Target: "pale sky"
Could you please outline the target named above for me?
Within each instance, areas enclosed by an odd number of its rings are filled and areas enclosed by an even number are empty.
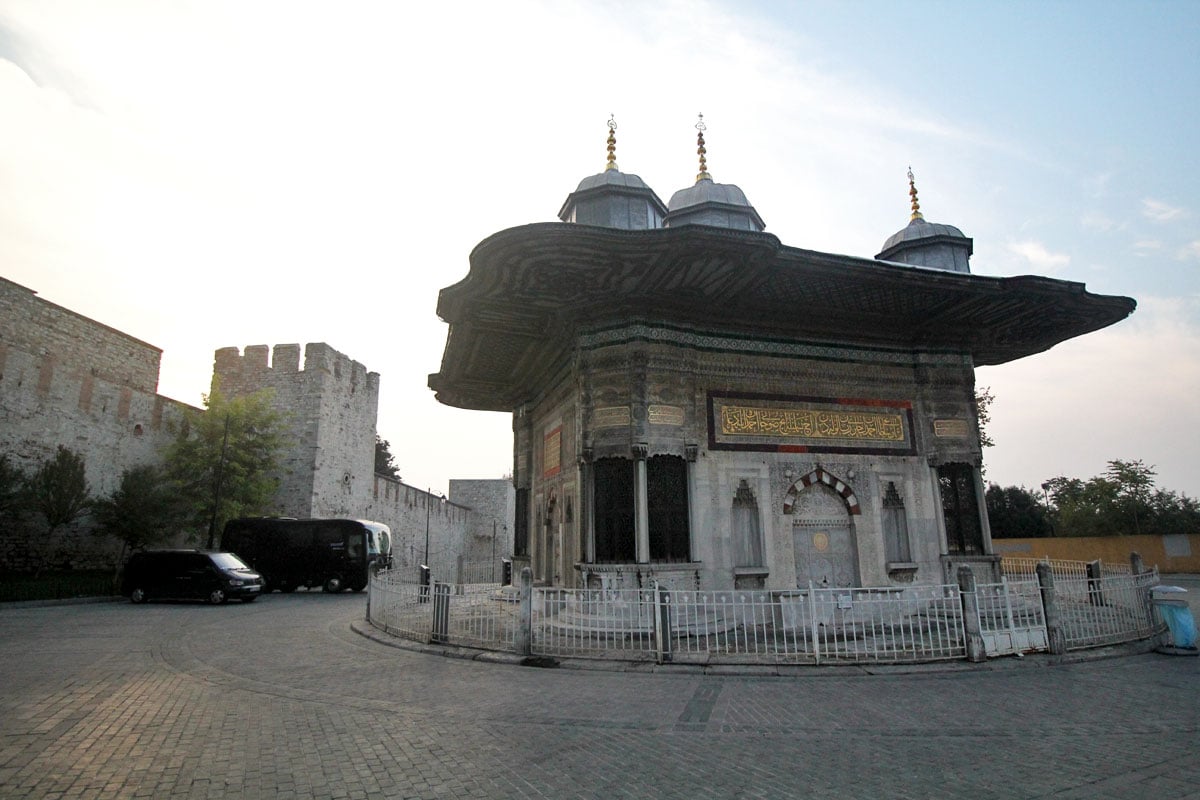
[[[1159,486],[1200,496],[1200,157],[1200,2],[1176,2],[566,2],[406,3],[386,1],[292,2],[257,0],[0,0],[0,274],[56,303],[163,348],[160,393],[196,405],[207,388],[218,347],[323,341],[382,375],[378,432],[390,442],[405,482],[443,492],[450,478],[498,477],[511,471],[511,422],[508,414],[463,411],[438,405],[425,380],[439,369],[447,328],[435,315],[437,292],[465,277],[471,248],[494,231],[550,220],[581,179],[604,169],[607,117],[618,120],[617,160],[623,172],[639,174],[663,200],[695,180],[695,115],[705,115],[709,170],[717,182],[740,185],[774,234],[787,245],[870,258],[908,219],[906,168],[913,166],[926,219],[956,225],[974,240],[973,273],[995,275],[1037,274],[1086,283],[1090,292],[1134,296],[1139,310],[1123,323],[1012,364],[979,369],[976,380],[995,394],[987,479],[1032,487],[1057,474],[1089,479],[1118,457],[1156,465]]]

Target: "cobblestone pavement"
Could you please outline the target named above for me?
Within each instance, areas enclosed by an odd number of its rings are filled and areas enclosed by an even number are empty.
[[[0,798],[826,798],[1200,798],[1200,659],[1149,654],[1051,667],[1034,658],[948,670],[869,674],[853,668],[801,668],[795,677],[535,668],[447,658],[388,646],[356,634],[350,625],[363,617],[365,596],[300,593],[221,607],[116,603],[0,609]]]

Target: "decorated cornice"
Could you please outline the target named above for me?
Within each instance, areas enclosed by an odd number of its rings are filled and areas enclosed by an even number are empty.
[[[541,223],[504,230],[484,240],[472,251],[468,276],[440,293],[437,314],[450,325],[441,370],[428,379],[440,402],[463,408],[508,411],[544,388],[544,381],[578,345],[577,334],[644,320],[659,329],[696,329],[744,341],[815,342],[845,350],[864,348],[880,353],[935,353],[968,355],[976,366],[999,364],[1041,352],[1065,340],[1111,325],[1131,314],[1136,305],[1131,298],[1090,294],[1082,283],[1032,276],[994,277],[932,269],[786,247],[770,234],[696,226],[634,231],[561,223]]]

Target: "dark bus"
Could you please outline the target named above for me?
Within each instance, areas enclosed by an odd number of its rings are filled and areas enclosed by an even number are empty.
[[[371,566],[388,567],[391,562],[391,534],[387,525],[363,520],[341,519],[238,518],[227,522],[221,540],[221,550],[235,554],[261,574],[265,584],[263,591],[293,592],[297,587],[321,587],[327,592],[339,592],[346,588],[359,592],[367,586]]]

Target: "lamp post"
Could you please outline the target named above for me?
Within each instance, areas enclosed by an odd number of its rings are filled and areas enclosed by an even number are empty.
[[[1050,527],[1050,532],[1053,536],[1054,528],[1051,516],[1051,509],[1049,501],[1048,492],[1051,485],[1049,481],[1041,483],[1041,487],[1043,490],[1044,499],[1047,513],[1047,520]]]
[[[424,557],[423,564],[428,567],[429,555],[430,529],[430,510],[432,498],[432,494],[431,489],[427,489],[426,507],[427,511],[426,517]]]

